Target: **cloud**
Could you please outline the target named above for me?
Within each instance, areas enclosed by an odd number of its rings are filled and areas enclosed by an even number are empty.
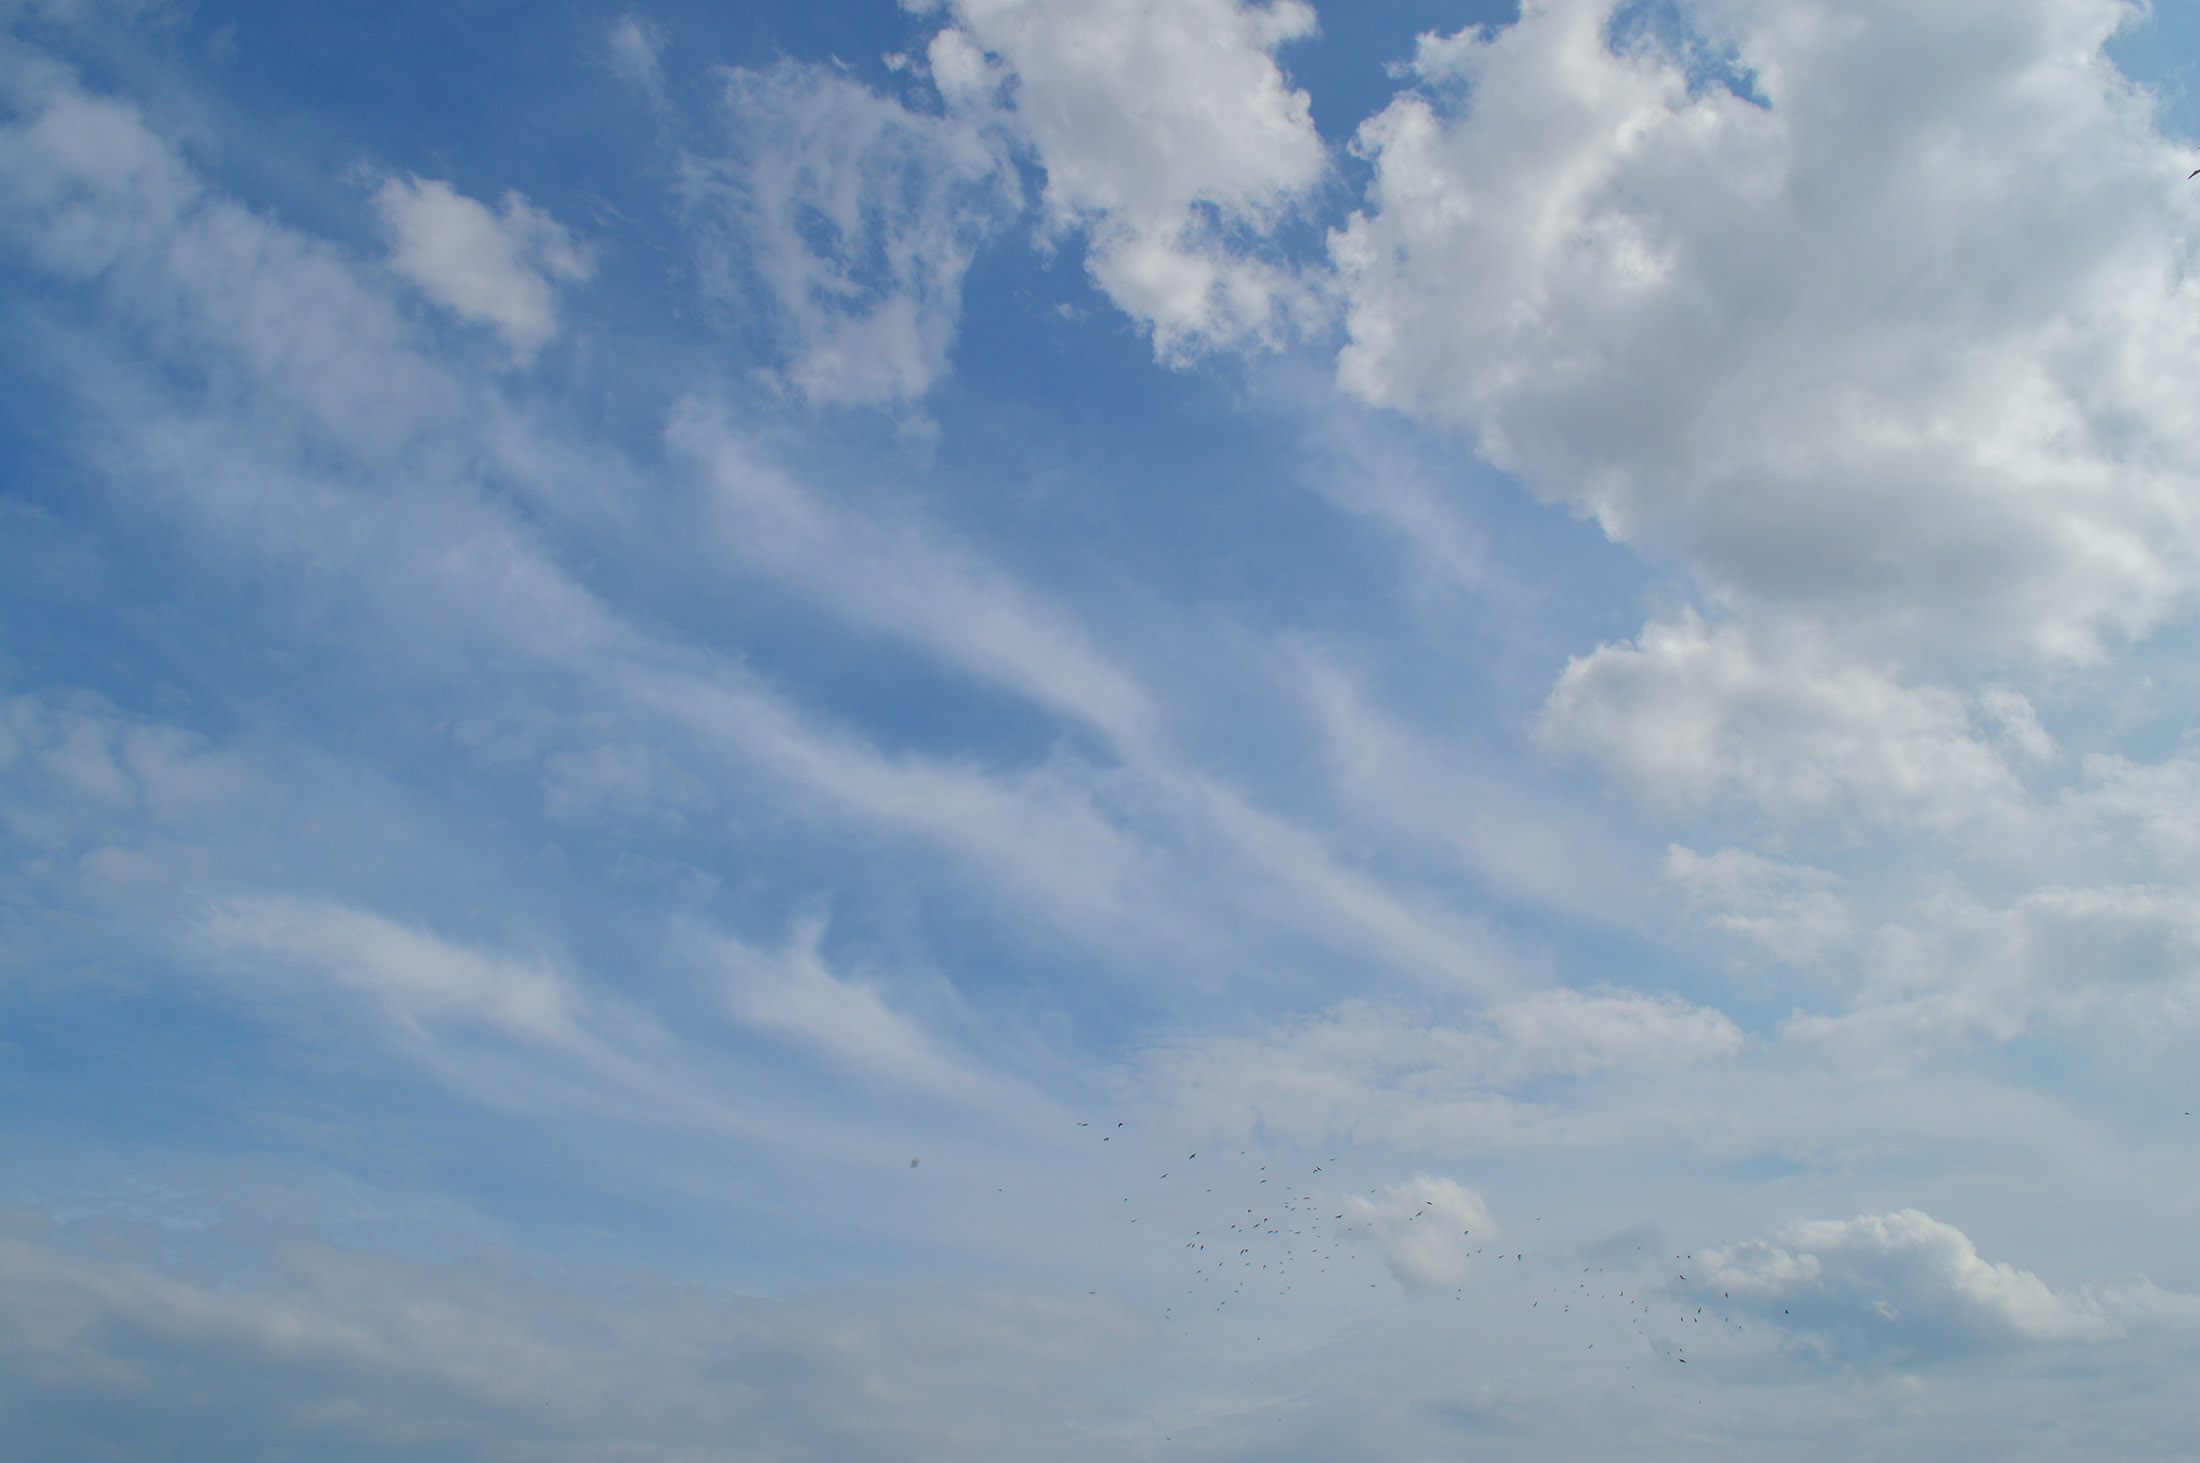
[[[1262,810],[1239,792],[1170,755],[1153,693],[1095,644],[1090,631],[1047,599],[934,526],[893,515],[874,495],[861,510],[778,469],[709,408],[691,399],[676,410],[667,435],[676,452],[702,463],[712,492],[710,513],[725,553],[775,572],[837,618],[920,650],[948,667],[982,678],[1054,712],[1080,719],[1106,738],[1122,767],[1090,777],[1087,791],[1125,833],[1153,852],[1177,839],[1212,840],[1225,852],[1206,892],[1249,902],[1265,900],[1272,886],[1288,892],[1285,919],[1363,949],[1369,940],[1407,966],[1478,984],[1506,962],[1473,925],[1416,905],[1338,858],[1316,830]]]
[[[1663,865],[1665,876],[1683,889],[1705,924],[1745,938],[1776,960],[1808,963],[1853,939],[1855,925],[1846,901],[1833,890],[1838,881],[1823,870],[1772,860],[1742,848],[1724,848],[1705,856],[1676,843],[1669,848]]]
[[[614,75],[642,94],[653,110],[663,112],[668,105],[661,59],[666,42],[662,29],[647,18],[629,14],[620,17],[609,30],[606,41],[608,61]]]
[[[2200,876],[2200,758],[2186,752],[2155,762],[2138,762],[2114,753],[2091,753],[2081,759],[2079,783],[2062,791],[2055,804],[2059,834],[2073,847],[2094,858],[2128,859],[2136,852],[2161,879],[2188,885]]]
[[[1003,86],[1011,88],[1013,123],[1047,172],[1044,203],[1056,230],[1083,229],[1091,276],[1121,308],[1151,329],[1157,354],[1170,361],[1211,345],[1273,339],[1290,314],[1307,306],[1307,288],[1259,248],[1263,235],[1328,176],[1328,154],[1313,125],[1307,93],[1289,87],[1273,56],[1279,47],[1316,32],[1315,10],[1296,0],[1249,6],[1236,0],[954,0],[956,27],[943,31],[930,47],[932,70],[951,105],[986,106]]]
[[[252,1014],[305,1029],[352,1029],[354,1021],[326,1019],[346,995],[381,1011],[388,1040],[456,1088],[497,1109],[623,1120],[660,1136],[683,1127],[813,1145],[846,1140],[846,1133],[781,1087],[766,1120],[753,1083],[727,1084],[709,1071],[723,1056],[724,1022],[687,1016],[672,1030],[602,978],[455,942],[424,929],[326,900],[241,895],[217,901],[197,925],[197,941]],[[1009,1090],[955,1056],[916,1022],[889,1007],[876,985],[835,975],[820,956],[821,922],[799,925],[784,951],[765,951],[726,936],[679,929],[670,942],[705,973],[723,1017],[827,1059],[838,1086],[849,1076],[1022,1116],[1040,1105],[1034,1094]]]
[[[1156,709],[1147,690],[1093,646],[1080,626],[981,556],[918,520],[896,521],[874,500],[858,510],[780,470],[715,412],[692,397],[675,407],[666,435],[675,451],[701,466],[710,485],[713,512],[725,551],[778,574],[837,616],[921,647],[934,656],[1090,725],[1126,753],[1148,749],[1156,734]]]
[[[1977,699],[1945,686],[1911,686],[1848,656],[1817,633],[1760,634],[1739,623],[1713,627],[1691,612],[1647,625],[1635,641],[1606,645],[1568,662],[1544,709],[1541,732],[1548,747],[1590,758],[1637,797],[1663,811],[1686,811],[1733,793],[1784,816],[1861,812],[1882,822],[1937,827],[2011,816],[2026,798],[2005,748],[2013,721],[2017,753],[2034,754],[2044,738],[2025,699],[2003,688]]]
[[[1589,809],[1572,805],[1558,787],[1533,784],[1519,769],[1478,766],[1456,745],[1401,724],[1370,703],[1348,673],[1322,656],[1302,656],[1307,693],[1324,731],[1336,770],[1337,787],[1351,815],[1387,838],[1438,852],[1506,895],[1597,922],[1624,923],[1641,900],[1640,881],[1612,826]]]
[[[1559,990],[1496,1002],[1472,1020],[1447,1024],[1421,1014],[1356,1000],[1263,1033],[1194,1039],[1156,1047],[1137,1059],[1137,1085],[1198,1129],[1224,1135],[1262,1134],[1310,1146],[1336,1141],[1452,1152],[1564,1142],[1565,1121],[1519,1097],[1520,1090],[1555,1077],[1588,1078],[1672,1071],[1733,1056],[1745,1045],[1742,1033],[1723,1013],[1665,997],[1629,992]]]
[[[723,971],[729,1004],[736,1018],[799,1043],[864,1079],[900,1084],[950,1098],[998,1097],[995,1087],[952,1056],[913,1019],[890,1008],[879,985],[834,975],[821,954],[824,921],[814,918],[799,922],[784,950],[770,953],[724,937],[706,940],[704,950],[711,962]]]
[[[37,1449],[359,1455],[715,1456],[729,1438],[771,1457],[1123,1457],[1184,1418],[1212,1456],[1460,1455],[1487,1444],[1593,1455],[1614,1436],[1712,1440],[1781,1457],[1852,1452],[1874,1400],[1844,1387],[1667,1391],[1642,1422],[1614,1314],[1541,1325],[1551,1258],[1480,1276],[1468,1305],[1399,1305],[1365,1264],[1171,1335],[1076,1305],[921,1300],[888,1315],[686,1297],[546,1299],[512,1273],[566,1266],[571,1246],[632,1245],[675,1273],[785,1286],[1029,1268],[1185,1310],[1163,1227],[1193,1212],[1167,1123],[1273,1140],[1339,1136],[1388,1178],[1464,1151],[1505,1151],[1501,1188],[1419,1176],[1353,1209],[1401,1285],[1457,1286],[1493,1202],[1579,1233],[1640,1222],[1643,1203],[1747,1204],[1768,1171],[1828,1190],[1926,1166],[1973,1200],[2016,1162],[2070,1193],[2149,1169],[2132,1087],[2119,1114],[2059,1097],[2031,1045],[1966,1070],[1946,1032],[2005,1034],[2125,988],[2166,1022],[2191,1003],[2191,765],[2062,757],[2028,699],[1891,641],[1719,595],[1712,629],[1661,613],[1640,641],[1583,656],[1569,748],[1689,810],[1732,797],[1813,815],[1864,809],[1874,843],[1827,838],[1796,863],[1580,799],[1580,779],[1482,764],[1471,718],[1512,758],[1506,677],[1453,652],[1465,632],[1551,670],[1550,620],[1507,609],[1401,626],[1395,584],[1306,517],[1213,499],[1218,526],[1154,577],[1135,544],[1078,540],[1097,575],[1051,578],[1059,508],[972,490],[1021,449],[940,470],[868,451],[835,413],[811,439],[874,473],[821,482],[709,421],[690,456],[625,417],[623,459],[557,382],[515,379],[430,328],[392,271],[277,222],[297,209],[225,196],[127,107],[61,93],[7,119],[0,206],[17,253],[27,367],[86,431],[56,454],[84,466],[30,490],[145,580],[71,586],[84,641],[32,646],[37,664],[125,683],[219,743],[50,697],[0,716],[5,917],[70,871],[117,868],[107,823],[203,832],[220,858],[95,909],[57,967],[101,966],[99,940],[143,939],[145,1002],[75,988],[11,1037],[37,1062],[53,1030],[180,1099],[167,1123],[217,1135],[274,1080],[354,1141],[365,1206],[393,1205],[420,1139],[494,1146],[499,1162],[438,1166],[418,1183],[471,1195],[530,1256],[437,1268],[245,1244],[204,1284],[74,1241],[2,1256],[18,1324],[0,1326],[6,1411]],[[794,279],[855,281],[773,345],[789,438],[820,425],[802,400],[909,407],[952,357],[962,254],[893,251],[977,221],[923,192],[943,134],[1008,155],[1015,109],[1046,102],[959,20],[929,58],[950,114],[819,83],[828,103],[881,108],[886,144],[789,121],[785,135],[831,161],[793,183]],[[1692,960],[1639,921],[1659,857],[1702,918],[1781,957],[1856,966],[1859,1003],[1839,1016],[1876,1056],[1944,1043],[1918,1079],[1860,1083],[1796,1022],[1784,1042],[1745,1036]],[[1825,1303],[1857,1326],[1925,1327],[1943,1291],[1988,1347],[2146,1327],[2124,1291],[1979,1286],[1886,1240],[1789,1236],[1768,1272],[1879,1267],[1896,1321],[1856,1299]],[[1994,811],[1995,857],[2073,867],[1920,900],[1910,830],[1968,827],[1963,801]],[[1257,208],[1235,232],[1193,194],[1181,215],[1136,199],[1068,217],[1100,243],[1141,207],[1166,250],[1279,270]],[[333,799],[298,779],[235,810],[226,751],[255,732],[348,749],[364,775]],[[1168,1164],[1102,1171],[1043,1094],[1101,1087],[1122,1051],[1123,1111]],[[2115,1412],[2084,1379],[2036,1390],[2003,1374],[1961,1400],[1996,1429]],[[1308,728],[1289,644],[1310,623],[1342,664],[1418,697],[1386,722],[1338,675]],[[343,1049],[333,1063],[243,1034],[208,1080],[213,1042],[259,1018],[303,1013]],[[874,379],[806,351],[905,297]],[[1473,528],[1403,497],[1387,508],[1475,574]],[[110,1151],[144,1139],[142,1104],[60,1103]],[[1216,339],[1286,312],[1207,296],[1179,313]],[[1029,1023],[1038,1091],[995,1080],[979,1059]],[[1580,581],[1491,521],[1491,555],[1561,585]],[[2146,1387],[2175,1370],[2135,1343],[2086,1363]],[[2174,1193],[2132,1220],[2131,1246],[2173,1246]],[[426,1059],[472,1106],[391,1070],[377,1043]],[[1157,437],[1158,493],[1208,459]],[[196,949],[155,917],[212,898]],[[1236,595],[1240,564],[1284,581],[1282,598]],[[830,942],[783,913],[831,900]],[[2042,804],[2024,790],[2072,768],[2080,784]],[[1250,1312],[1276,1363],[1223,1329]],[[178,692],[143,678],[155,658],[192,673]],[[1717,68],[1688,52],[1685,85],[1708,95]],[[101,1067],[45,1065],[89,1094]],[[652,390],[606,359],[602,385]]]
[[[227,900],[212,910],[202,929],[204,936],[222,948],[271,956],[320,971],[379,1003],[393,1020],[413,1030],[448,1022],[469,1023],[534,1042],[572,1049],[584,1043],[569,982],[539,966],[456,945],[372,914],[328,903],[265,897]]]
[[[211,750],[203,739],[178,727],[128,719],[90,697],[62,698],[15,695],[0,702],[0,777],[10,789],[0,820],[10,836],[49,847],[80,831],[78,817],[141,817],[167,827],[192,826],[241,794],[250,776],[237,758]]]
[[[70,382],[100,419],[120,425],[95,443],[98,465],[130,503],[159,512],[230,563],[288,586],[309,565],[305,617],[330,634],[323,646],[459,700],[458,725],[485,721],[534,760],[642,740],[672,765],[650,772],[655,786],[743,787],[780,806],[802,805],[870,838],[935,840],[1006,873],[1019,909],[1054,910],[1085,926],[1118,918],[1150,852],[1095,804],[1090,770],[1073,762],[1004,770],[882,750],[860,732],[816,714],[701,636],[642,630],[568,570],[558,551],[566,536],[604,553],[606,494],[633,481],[633,468],[508,405],[418,348],[384,289],[334,249],[207,191],[195,172],[128,107],[88,96],[63,74],[40,72],[29,112],[0,151],[0,206],[40,259],[74,277],[101,277],[112,308],[181,360],[220,360],[256,390],[249,413],[145,382],[124,368],[89,370]],[[526,712],[515,715],[481,679],[491,666],[498,691],[526,684]],[[551,768],[553,791],[571,789],[584,763]]]
[[[60,247],[79,217],[112,239],[101,299],[131,326],[154,313],[153,360],[217,361],[254,391],[250,412],[185,391],[160,372],[90,369],[70,380],[88,412],[116,425],[96,446],[116,498],[173,525],[228,568],[300,596],[317,648],[447,706],[456,744],[504,773],[535,777],[557,817],[633,822],[653,810],[697,828],[734,806],[795,816],[815,879],[838,878],[852,851],[902,867],[911,887],[955,890],[1020,940],[1073,931],[1084,950],[1139,954],[1116,968],[1124,980],[1160,979],[1156,952],[1230,971],[1343,957],[1453,984],[1490,982],[1507,958],[1474,919],[1406,895],[1336,855],[1323,831],[1267,812],[1227,783],[1139,749],[1148,731],[1145,693],[1041,598],[921,523],[899,533],[772,482],[747,482],[726,523],[764,531],[763,549],[847,597],[849,616],[1107,729],[1131,765],[1103,766],[1067,748],[1005,765],[894,749],[755,673],[703,623],[626,615],[572,566],[604,555],[634,565],[722,569],[715,541],[679,527],[633,544],[616,496],[638,473],[425,351],[374,270],[215,193],[132,112],[57,83],[42,121],[3,165],[52,175],[10,222],[77,269],[87,252]],[[86,128],[59,125],[90,111],[115,144],[85,161]],[[245,888],[284,887],[281,872],[263,867]],[[382,890],[344,902],[385,910]],[[843,533],[855,566],[833,559]]]
[[[224,868],[250,862],[266,852],[268,819],[292,801],[254,758],[178,726],[121,714],[95,696],[65,692],[0,696],[0,930],[0,967],[72,982],[88,977],[80,958],[64,954],[91,936],[104,952],[91,966],[123,981],[132,962],[117,952],[156,947],[173,936],[205,883]]]
[[[722,1135],[759,1133],[766,1125],[698,1067],[699,1045],[675,1041],[655,1019],[579,972],[446,938],[430,930],[330,899],[264,895],[230,895],[211,901],[187,941],[178,941],[168,953],[194,959],[212,988],[230,996],[242,1012],[293,1040],[336,1043],[348,1051],[372,1051],[383,1043],[462,1096],[495,1112],[583,1121],[611,1120],[660,1135],[687,1129]],[[360,1010],[377,1012],[381,1021],[362,1025]]]
[[[2185,888],[2157,884],[2036,887],[2003,904],[1986,904],[1957,886],[1932,891],[1872,934],[1863,976],[1849,1012],[1797,1016],[1784,1028],[1794,1040],[1828,1043],[1858,1059],[1895,1069],[1934,1042],[1977,1032],[2006,1042],[2045,1019],[2067,1026],[2090,1014],[2114,1015],[2128,1030],[2184,1029],[2200,1019],[2200,899]]]
[[[2187,605],[2200,581],[2200,523],[2179,487],[2200,463],[2200,424],[2187,408],[2200,382],[2200,284],[2183,265],[2200,239],[2200,204],[2181,190],[2185,151],[2154,131],[2148,98],[2123,79],[2100,48],[2134,12],[2109,0],[2020,0],[1998,5],[1704,1],[1676,10],[1686,29],[1615,40],[1611,0],[1546,0],[1507,27],[1423,38],[1411,71],[1419,84],[1362,127],[1357,144],[1376,170],[1365,207],[1333,238],[1351,339],[1339,360],[1340,383],[1365,399],[1459,426],[1541,497],[1594,513],[1612,535],[1682,559],[1714,592],[1770,614],[1798,614],[1877,654],[2014,653],[2082,663]]]
[[[2161,1289],[2145,1279],[2058,1292],[2032,1272],[1982,1258],[1966,1233],[1919,1210],[1908,1209],[1844,1221],[1808,1221],[1791,1226],[1776,1244],[1759,1241],[1698,1253],[1691,1263],[1701,1271],[1680,1288],[1695,1296],[1718,1297],[1721,1308],[1780,1331],[1788,1348],[1837,1362],[1914,1366],[1978,1351],[2029,1344],[2096,1343],[2120,1338],[2133,1328],[2162,1326],[2187,1331],[2200,1326],[2200,1297]]]
[[[1488,1017],[1502,1038],[1508,1060],[1518,1072],[1584,1074],[1607,1069],[1658,1068],[1688,1065],[1734,1054],[1743,1046],[1743,1035],[1724,1014],[1713,1009],[1693,1007],[1673,997],[1630,992],[1561,990],[1543,992],[1493,1007]]]
[[[680,181],[703,287],[721,303],[763,322],[780,340],[786,382],[814,402],[887,406],[920,398],[946,369],[960,320],[962,280],[982,242],[1021,211],[1021,191],[1003,139],[978,121],[914,111],[829,68],[787,61],[762,71],[728,67],[720,72],[726,152],[684,156]]]
[[[1340,1201],[1345,1227],[1369,1231],[1395,1279],[1411,1292],[1464,1286],[1471,1274],[1474,1252],[1503,1237],[1480,1194],[1453,1181],[1420,1174],[1408,1182],[1390,1186],[1373,1199],[1351,1196]]]
[[[0,205],[26,251],[37,264],[67,279],[93,279],[145,245],[145,234],[164,234],[199,201],[202,186],[167,146],[143,126],[135,107],[84,92],[64,68],[44,57],[11,53],[0,58],[0,83],[13,112],[4,131],[8,146],[0,150]]]
[[[138,231],[124,298],[153,290],[189,306],[190,348],[234,361],[262,386],[261,413],[248,423],[184,400],[100,402],[129,426],[112,441],[120,480],[135,502],[149,498],[228,559],[282,579],[310,560],[315,602],[344,608],[334,647],[457,698],[467,742],[542,767],[561,817],[603,807],[602,793],[685,799],[697,788],[795,810],[877,851],[941,846],[1007,877],[973,885],[1019,922],[1059,918],[1114,941],[1181,935],[1207,888],[1158,893],[1169,854],[1139,811],[1147,791],[1133,787],[1122,808],[1102,805],[1108,779],[1075,757],[1007,769],[883,750],[859,732],[810,711],[709,645],[677,633],[645,634],[564,569],[554,551],[560,531],[600,533],[601,519],[544,468],[572,461],[559,435],[536,421],[505,419],[490,437],[509,488],[530,496],[531,514],[518,514],[470,476],[447,476],[470,387],[392,340],[390,316],[345,273],[294,236],[222,205]],[[996,642],[1025,648],[1017,667],[1068,695],[1078,668],[1031,655],[1043,627],[1018,616],[1033,600],[1013,591],[966,607],[1003,616]],[[979,563],[948,554],[933,590],[1007,585]],[[886,562],[891,536],[878,539],[887,590],[924,591],[925,561]],[[528,711],[515,716],[482,695],[480,675],[492,665],[499,685],[526,684]],[[285,300],[290,339],[276,339],[267,315],[234,307],[236,294]],[[1261,826],[1263,854],[1319,879],[1302,845],[1276,855],[1273,825]],[[298,339],[350,349],[294,372]],[[185,267],[232,246],[246,255],[247,268],[203,271]],[[1174,796],[1159,821],[1207,806],[1214,788]],[[292,409],[310,448],[266,427]],[[651,748],[646,764],[594,754],[639,743]],[[926,603],[920,623],[951,630],[958,618]],[[1120,729],[1122,702],[1084,701]],[[609,483],[624,481],[616,462],[602,465]],[[927,877],[958,878],[930,860]]]
[[[443,181],[391,177],[383,182],[372,199],[392,242],[391,267],[441,305],[466,320],[494,327],[516,358],[528,361],[558,332],[556,283],[581,283],[594,273],[590,251],[575,243],[565,228],[514,190],[507,190],[496,212]]]
[[[861,1309],[724,1297],[631,1276],[597,1278],[595,1290],[554,1286],[495,1254],[438,1264],[289,1241],[259,1245],[250,1281],[170,1273],[108,1241],[94,1255],[18,1210],[0,1244],[0,1278],[12,1300],[0,1325],[0,1400],[17,1446],[36,1456],[217,1455],[232,1458],[476,1458],[519,1450],[534,1458],[584,1460],[636,1453],[683,1461],[722,1457],[729,1437],[754,1456],[794,1458],[1119,1457],[1117,1445],[1096,1435],[1117,1413],[1092,1380],[1124,1369],[1145,1329],[1108,1302],[1025,1292],[881,1299]]]

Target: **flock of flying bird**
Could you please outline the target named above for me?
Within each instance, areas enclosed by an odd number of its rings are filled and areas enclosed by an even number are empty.
[[[1369,1208],[1313,1181],[1340,1161],[1335,1154],[1301,1174],[1286,1175],[1251,1150],[1192,1152],[1158,1171],[1146,1192],[1121,1196],[1127,1224],[1175,1218],[1188,1228],[1179,1246],[1190,1263],[1184,1309],[1223,1313],[1250,1291],[1277,1299],[1300,1294],[1302,1284],[1336,1298],[1361,1288],[1365,1270],[1354,1270],[1364,1254],[1396,1272],[1381,1254],[1386,1239],[1379,1228],[1397,1229],[1446,1212],[1437,1199],[1419,1198],[1415,1208]],[[1640,1243],[1629,1255],[1609,1265],[1589,1264],[1559,1283],[1538,1286],[1526,1309],[1540,1313],[1542,1299],[1553,1299],[1558,1316],[1586,1312],[1594,1301],[1603,1317],[1618,1309],[1651,1353],[1675,1365],[1688,1364],[1686,1334],[1706,1321],[1735,1336],[1747,1329],[1738,1317],[1681,1300],[1663,1279],[1648,1279]],[[1462,1227],[1457,1260],[1509,1261],[1518,1266],[1514,1282],[1548,1262],[1528,1260],[1526,1249],[1492,1253],[1492,1235],[1477,1243],[1471,1229]],[[1097,1137],[1100,1144],[1133,1139],[1120,1121]],[[1166,1319],[1188,1327],[1190,1319],[1172,1303],[1163,1309]],[[1467,1284],[1451,1286],[1455,1303],[1467,1301]],[[1594,1351],[1599,1330],[1591,1326],[1583,1351]],[[1676,1267],[1670,1284],[1686,1287],[1687,1275]],[[1365,1289],[1381,1289],[1380,1278],[1363,1282]],[[1124,1163],[1139,1151],[1126,1142]],[[1693,1256],[1676,1252],[1674,1261],[1684,1264]]]

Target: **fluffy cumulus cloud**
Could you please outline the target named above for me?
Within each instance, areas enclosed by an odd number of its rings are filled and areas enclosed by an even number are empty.
[[[1542,0],[1507,28],[1424,38],[1413,66],[1419,85],[1363,127],[1358,142],[1377,170],[1367,204],[1333,242],[1350,309],[1341,381],[1366,398],[1460,425],[1540,494],[1595,513],[1613,534],[1683,554],[1721,592],[1840,617],[1853,636],[1895,650],[1951,644],[2084,659],[2110,636],[2141,633],[2190,595],[2200,538],[2179,484],[2200,459],[2192,416],[2200,289],[2185,268],[2200,231],[2200,205],[2181,191],[2183,152],[2152,130],[2149,104],[2100,49],[2131,12],[2116,2],[1690,4],[1678,10],[1693,46],[1603,0]],[[1706,52],[1732,59],[1706,75]]]
[[[2200,1297],[2164,1290],[2144,1279],[2058,1291],[2031,1271],[1985,1259],[1965,1232],[1915,1208],[1845,1220],[1796,1223],[1775,1243],[1757,1241],[1696,1254],[1697,1276],[1677,1283],[1694,1295],[1714,1297],[1726,1313],[1745,1315],[1782,1333],[1791,1347],[1834,1361],[1922,1364],[1984,1349],[2026,1344],[2102,1342],[2120,1337],[2133,1327],[2168,1327],[2187,1332],[2200,1324]]]
[[[781,341],[786,382],[811,401],[889,406],[920,398],[946,368],[960,318],[963,278],[980,244],[1020,208],[1020,189],[1002,137],[984,121],[914,110],[828,67],[787,61],[763,70],[728,68],[721,73],[724,151],[691,151],[683,160],[682,185],[704,285],[738,320],[766,322]]]
[[[590,250],[576,243],[566,228],[515,191],[507,191],[496,210],[457,191],[446,181],[391,177],[382,183],[372,198],[391,242],[390,265],[434,301],[466,320],[486,325],[499,333],[516,358],[529,359],[557,332],[557,286],[587,280],[595,269]]]
[[[1316,33],[1315,11],[1299,0],[1097,0],[954,0],[954,21],[931,45],[932,71],[951,103],[973,108],[1005,94],[1015,126],[1046,171],[1044,203],[1055,228],[1083,230],[1092,277],[1118,305],[1152,329],[1157,352],[1170,359],[1209,344],[1273,337],[1292,312],[1307,307],[1307,287],[1260,245],[1263,235],[1326,177],[1328,154],[1313,125],[1308,95],[1288,84],[1274,56],[1280,46]]]
[[[2010,4],[1648,4],[1542,0],[1510,26],[1423,37],[1408,90],[1360,130],[1357,144],[1375,170],[1365,204],[1331,240],[1349,328],[1338,379],[1360,397],[1459,428],[1540,496],[1595,516],[1610,533],[1684,567],[1720,621],[1671,614],[1571,665],[1550,706],[1553,736],[1667,808],[1727,792],[1785,813],[1851,796],[1877,816],[1940,823],[2010,797],[2013,776],[2051,746],[2023,707],[1961,689],[1987,663],[2088,664],[2189,608],[2200,579],[2200,535],[2182,484],[2200,461],[2193,400],[2200,341],[2200,201],[2181,188],[2189,159],[2153,127],[2151,99],[2117,72],[2102,48],[2136,13],[2114,0],[2023,0]]]

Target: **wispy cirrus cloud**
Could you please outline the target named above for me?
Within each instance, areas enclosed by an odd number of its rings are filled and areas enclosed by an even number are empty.
[[[960,320],[964,276],[980,246],[1021,210],[1021,187],[1004,138],[983,119],[914,110],[828,68],[786,61],[766,70],[729,68],[719,73],[721,150],[692,150],[683,157],[681,191],[705,290],[736,317],[761,318],[781,341],[786,383],[812,402],[892,407],[918,400],[946,370]]]

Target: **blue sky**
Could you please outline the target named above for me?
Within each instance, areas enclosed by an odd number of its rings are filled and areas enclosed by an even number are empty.
[[[0,97],[0,1361],[17,1444],[40,1457],[1051,1458],[2186,1456],[2200,1308],[2191,1049],[2200,1012],[2200,779],[2191,648],[2200,593],[2200,218],[2191,3],[1750,0],[1245,6],[1231,0],[345,7],[6,0]]]

